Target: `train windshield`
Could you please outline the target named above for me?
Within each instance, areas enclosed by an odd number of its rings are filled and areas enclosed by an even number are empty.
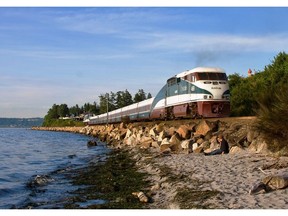
[[[212,72],[214,73],[208,72],[198,72],[200,73],[196,73],[197,80],[225,80],[226,82],[227,78],[227,77],[225,73],[216,73]]]

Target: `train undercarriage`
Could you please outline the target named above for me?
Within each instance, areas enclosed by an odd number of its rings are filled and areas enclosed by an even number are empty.
[[[153,119],[170,119],[189,118],[193,118],[212,117],[210,118],[217,117],[228,117],[230,113],[230,106],[229,102],[201,101],[202,102],[197,102],[178,105],[155,110],[152,112],[150,118]]]

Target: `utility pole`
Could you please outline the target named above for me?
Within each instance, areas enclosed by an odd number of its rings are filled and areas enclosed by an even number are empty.
[[[107,107],[107,111],[106,109],[107,113],[107,120],[106,124],[108,125],[109,121],[108,111],[109,109],[108,104],[109,104],[108,100],[109,102],[109,93],[106,93]]]

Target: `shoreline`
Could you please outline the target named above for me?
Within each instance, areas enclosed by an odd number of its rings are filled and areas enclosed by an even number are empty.
[[[157,156],[152,159],[142,159],[137,155],[133,157],[139,159],[138,164],[141,171],[149,174],[149,180],[155,184],[150,189],[159,188],[153,191],[154,203],[150,203],[150,208],[173,209],[269,209],[288,209],[288,188],[285,189],[272,191],[268,193],[261,192],[257,194],[250,195],[249,191],[254,184],[266,176],[272,174],[279,174],[288,173],[288,157],[275,158],[260,154],[242,153],[235,155],[228,154],[224,155],[207,156],[191,153],[193,154],[176,154]],[[259,170],[260,167],[266,174]]]
[[[241,119],[237,121],[228,119],[229,123],[222,121],[204,122],[200,120],[179,125],[171,124],[166,122],[162,124],[149,123],[145,125],[138,123],[126,126],[120,125],[95,126],[60,128],[49,128],[49,130],[79,133],[98,138],[102,141],[107,143],[107,147],[116,150],[129,151],[130,156],[135,162],[138,171],[149,175],[145,178],[149,183],[142,189],[151,201],[142,206],[146,209],[288,209],[288,188],[264,193],[264,190],[252,195],[248,192],[254,184],[269,175],[288,174],[288,157],[277,154],[271,154],[258,131],[253,131],[251,124],[255,119]],[[213,137],[219,132],[224,133],[230,144],[236,140],[230,149],[230,153],[226,155],[204,156],[203,150],[210,151],[213,147]],[[182,145],[188,141],[193,141],[198,147],[194,149],[190,144]],[[194,150],[198,148],[199,152]]]
[[[77,194],[82,198],[75,196],[70,204],[65,207],[71,209],[79,208],[84,209],[192,209],[236,209],[240,210],[245,209],[288,209],[288,189],[277,190],[267,193],[263,191],[257,194],[250,195],[249,191],[255,182],[270,174],[279,174],[288,172],[288,157],[283,157],[277,158],[271,157],[261,154],[248,154],[205,156],[201,154],[160,154],[155,151],[139,149],[123,148],[125,149],[114,149],[113,158],[110,159],[107,172],[106,168],[107,166],[106,162],[100,166],[106,171],[101,174],[101,177],[109,175],[112,166],[115,175],[113,180],[100,183],[106,185],[100,190],[111,190],[106,198],[112,203],[93,204],[89,205],[94,199],[102,199],[96,194],[100,192],[89,188],[94,188],[100,182],[95,178],[99,177],[99,173],[94,172],[99,168],[97,164],[89,168],[81,169],[78,177],[73,177],[78,181],[84,181],[85,188],[77,190]],[[131,176],[126,176],[124,182],[128,179],[133,179],[138,178],[138,180],[124,184],[121,183],[118,177],[126,175],[124,171],[120,171],[118,166],[113,166],[120,163],[115,159],[115,155],[124,158],[120,155],[126,154],[133,162],[130,161],[129,169],[133,167],[134,171],[128,170]],[[149,199],[149,203],[142,203],[131,193],[142,191]],[[84,207],[76,206],[79,201],[89,203]],[[115,190],[115,185],[122,187],[123,191]]]

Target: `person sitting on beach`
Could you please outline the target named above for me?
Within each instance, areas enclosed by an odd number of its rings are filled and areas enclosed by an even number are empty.
[[[213,151],[209,153],[205,153],[204,151],[204,155],[208,156],[209,155],[225,154],[228,154],[229,152],[229,147],[228,142],[224,139],[222,134],[220,134],[219,136],[218,134],[217,141],[220,145],[220,148]]]

